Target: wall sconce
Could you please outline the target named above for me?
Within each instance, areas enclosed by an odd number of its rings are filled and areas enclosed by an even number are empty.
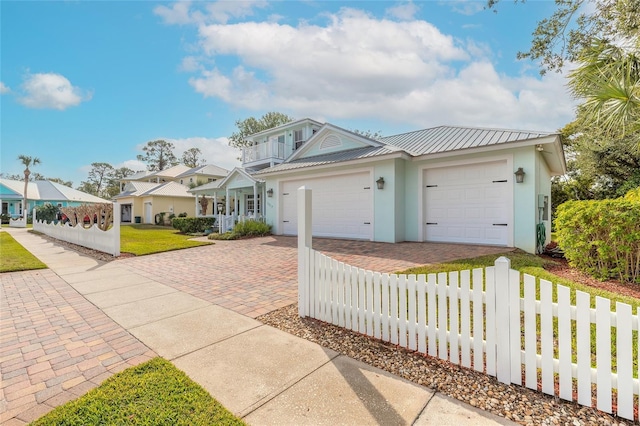
[[[524,179],[525,173],[522,167],[519,167],[515,173],[514,172],[516,179],[516,183],[523,183]]]
[[[539,153],[540,152],[544,151],[544,148],[542,144],[538,144],[537,146],[536,144],[536,149]]]
[[[273,198],[273,194],[274,192],[272,188],[271,188],[267,190],[267,196],[271,198],[272,196]]]
[[[383,177],[381,177],[376,181],[377,185],[377,187],[380,191],[381,190],[384,188],[385,181]]]

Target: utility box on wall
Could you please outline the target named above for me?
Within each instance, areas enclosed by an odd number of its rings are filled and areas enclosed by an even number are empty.
[[[542,194],[538,194],[538,206],[537,204],[539,215],[539,220],[549,220],[549,196]]]

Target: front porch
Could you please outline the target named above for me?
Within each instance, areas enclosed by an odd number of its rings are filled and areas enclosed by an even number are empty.
[[[236,223],[248,220],[264,220],[264,210],[263,201],[267,196],[265,184],[263,180],[254,179],[250,174],[241,169],[234,169],[226,178],[220,181],[216,181],[188,190],[195,195],[195,205],[196,217],[211,217],[216,218],[216,225],[220,233],[230,231]]]

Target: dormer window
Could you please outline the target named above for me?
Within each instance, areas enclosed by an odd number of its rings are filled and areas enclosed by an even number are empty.
[[[298,142],[303,141],[303,131],[302,129],[300,130],[296,130],[293,132],[294,136],[294,142]]]

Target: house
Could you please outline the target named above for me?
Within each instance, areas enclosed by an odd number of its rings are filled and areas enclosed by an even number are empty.
[[[194,195],[188,192],[190,186],[193,187],[199,183],[214,182],[225,177],[229,171],[214,165],[208,165],[192,168],[182,165],[178,165],[156,172],[145,171],[136,173],[121,180],[121,192],[113,198],[121,207],[121,223],[145,223],[150,224],[159,223],[162,214],[167,215],[185,213],[189,216],[194,216],[199,209],[198,200]]]
[[[71,188],[61,184],[45,180],[29,181],[27,191],[27,211],[30,215],[34,207],[43,205],[48,203],[60,207],[73,207],[85,204],[100,203],[109,203],[109,201],[81,191]],[[2,201],[2,212],[3,216],[9,216],[15,219],[23,215],[24,181],[20,181],[4,179],[0,179],[0,198]]]
[[[297,234],[297,189],[302,186],[313,189],[313,236],[358,239],[383,242],[422,241],[485,244],[519,248],[532,253],[536,251],[538,223],[546,227],[545,244],[550,237],[551,177],[566,173],[566,164],[559,134],[546,132],[442,126],[385,137],[375,140],[330,124],[304,118],[249,137],[251,144],[243,149],[243,168],[233,169],[225,179],[212,185],[191,189],[192,193],[223,199],[225,217],[251,215],[265,218],[276,235],[293,235]]]

